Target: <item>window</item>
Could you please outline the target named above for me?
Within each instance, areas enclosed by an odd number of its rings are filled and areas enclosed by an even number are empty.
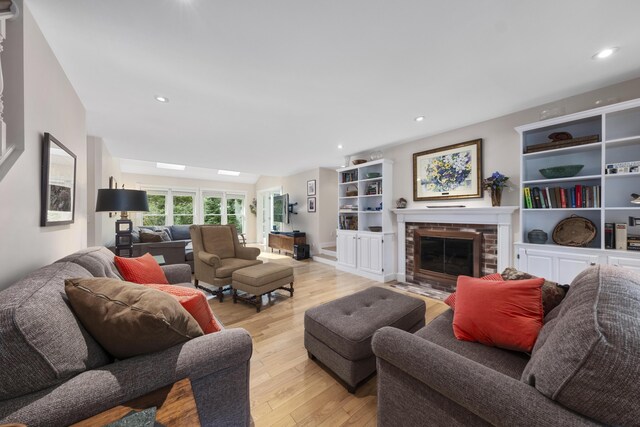
[[[142,222],[144,226],[149,226],[164,225],[167,223],[166,218],[166,194],[159,192],[147,191],[148,199],[149,211],[144,213]]]
[[[227,211],[226,210],[227,218],[227,224],[234,224],[239,234],[240,233],[244,233],[244,229],[245,199],[244,195],[232,194],[227,195],[226,203]]]
[[[173,218],[172,225],[189,225],[194,224],[194,205],[195,194],[183,193],[173,193]]]
[[[223,193],[203,193],[203,223],[213,225],[222,225],[222,219]]]

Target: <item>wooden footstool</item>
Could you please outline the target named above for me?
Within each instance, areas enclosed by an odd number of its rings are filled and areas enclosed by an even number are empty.
[[[254,305],[259,313],[262,305],[262,295],[267,294],[270,302],[271,298],[271,293],[277,289],[287,290],[292,298],[294,291],[293,287],[294,277],[292,267],[280,265],[275,263],[265,263],[236,270],[232,275],[233,301],[235,304],[239,300]],[[243,291],[251,296],[238,295],[238,291]],[[288,283],[290,287],[285,287]]]

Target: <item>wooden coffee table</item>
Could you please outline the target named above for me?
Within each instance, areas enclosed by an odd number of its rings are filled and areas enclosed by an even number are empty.
[[[190,380],[185,378],[169,386],[157,390],[110,409],[73,425],[75,427],[94,427],[106,425],[122,418],[132,411],[140,411],[155,406],[157,406],[156,421],[168,427],[177,426],[200,426],[200,422]]]

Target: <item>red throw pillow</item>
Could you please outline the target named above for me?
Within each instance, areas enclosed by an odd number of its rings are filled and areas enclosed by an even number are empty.
[[[465,276],[458,276],[456,310],[454,311],[453,328],[456,338],[460,340],[478,342],[487,345],[518,351],[531,352],[543,323],[544,314],[543,309],[541,287],[545,280],[541,278],[524,280],[500,282],[493,282]]]
[[[480,278],[481,280],[496,281],[503,282],[501,281],[505,281],[500,273],[494,273]],[[450,294],[444,301],[445,304],[449,305],[452,310],[455,310],[456,300],[456,292]]]
[[[169,284],[163,270],[155,259],[149,253],[145,253],[143,256],[136,258],[125,258],[117,256],[115,257],[114,261],[119,271],[122,275],[125,281],[127,281],[139,284]]]
[[[205,334],[207,334],[220,331],[222,329],[218,323],[215,317],[204,293],[198,290],[180,286],[153,284],[147,284],[146,286],[162,291],[171,295],[186,309],[197,322]]]

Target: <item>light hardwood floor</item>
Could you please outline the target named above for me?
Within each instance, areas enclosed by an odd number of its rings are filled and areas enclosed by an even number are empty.
[[[294,298],[289,298],[287,292],[277,291],[272,298],[272,305],[263,307],[261,312],[257,314],[254,307],[239,303],[234,305],[229,297],[223,304],[213,299],[211,303],[214,312],[227,327],[241,327],[247,329],[253,337],[254,349],[251,361],[251,411],[256,426],[340,426],[345,425],[376,426],[376,376],[372,378],[352,395],[335,379],[314,361],[309,360],[303,342],[303,318],[305,310],[318,305],[342,297],[372,286],[385,286],[395,291],[402,292],[383,284],[337,270],[330,266],[311,261],[300,262],[287,257],[263,253],[262,259],[268,262],[285,263],[294,267],[295,281]],[[424,299],[427,305],[426,319],[427,323],[448,308],[441,302],[410,293],[414,297]]]

